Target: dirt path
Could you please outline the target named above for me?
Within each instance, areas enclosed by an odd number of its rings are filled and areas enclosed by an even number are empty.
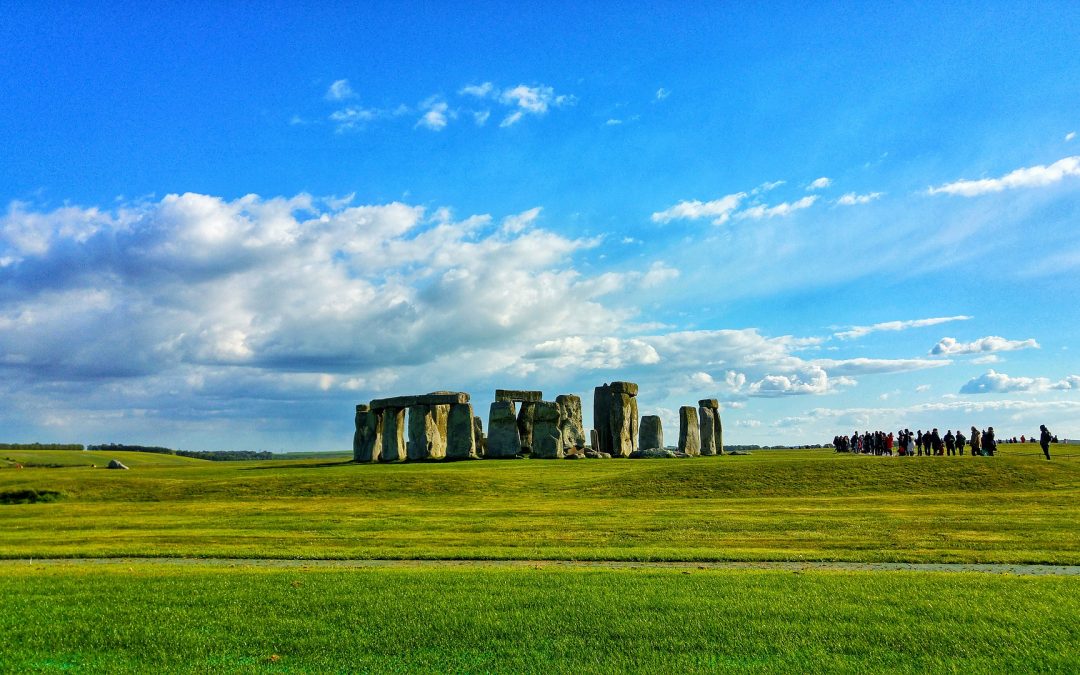
[[[1080,576],[1080,565],[934,563],[783,562],[630,562],[626,561],[498,560],[335,560],[184,558],[89,558],[85,559],[18,559],[0,560],[0,569],[36,566],[99,566],[103,568],[139,565],[227,567],[251,567],[293,569],[423,568],[448,569],[504,568],[581,570],[586,569],[636,569],[715,570],[804,571],[850,571],[969,572],[997,574],[1043,576]]]

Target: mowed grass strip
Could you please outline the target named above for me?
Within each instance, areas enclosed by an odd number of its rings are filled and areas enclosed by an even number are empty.
[[[344,570],[182,566],[141,562],[125,567],[84,564],[0,567],[0,670],[7,672],[78,670],[89,672],[246,672],[258,671],[379,672],[690,672],[713,671],[764,672],[1077,672],[1080,668],[1080,579],[948,573],[866,572],[780,572],[693,570],[469,569],[387,568]]]
[[[761,452],[751,456],[649,461],[522,461],[362,466],[322,461],[214,463],[196,460],[179,465],[150,465],[127,471],[81,468],[0,470],[0,492],[30,489],[58,491],[65,498],[52,503],[0,505],[0,556],[11,558],[50,557],[186,557],[699,560],[805,560],[1080,564],[1080,461],[1065,458],[1051,463],[1035,456],[1030,445],[1027,454],[996,457],[885,458],[841,456],[825,451]]]

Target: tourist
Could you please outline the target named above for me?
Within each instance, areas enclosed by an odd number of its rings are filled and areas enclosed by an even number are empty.
[[[979,431],[976,427],[972,426],[971,429],[971,437],[970,439],[971,453],[973,457],[982,455],[981,444],[981,435]]]
[[[921,430],[917,430],[916,445],[918,449],[918,456],[923,456],[924,438]]]
[[[983,434],[982,440],[983,454],[986,456],[994,456],[997,446],[994,429],[991,425]]]
[[[939,456],[943,454],[943,446],[941,438],[937,429],[934,427],[930,436],[930,447],[932,447],[934,455]]]
[[[955,437],[950,429],[946,433],[943,440],[946,448],[947,455],[951,456],[955,455]]]
[[[966,439],[961,430],[958,429],[955,440],[958,453],[961,456],[963,456]]]
[[[908,457],[914,456],[915,452],[915,443],[913,435],[908,428],[906,431],[906,448]]]
[[[1053,437],[1045,425],[1040,425],[1040,438],[1039,443],[1047,460],[1051,459],[1049,451],[1049,447]]]

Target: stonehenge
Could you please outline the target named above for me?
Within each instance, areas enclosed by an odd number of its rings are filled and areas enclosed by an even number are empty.
[[[535,459],[588,458],[648,458],[723,455],[723,434],[717,399],[700,399],[697,406],[682,406],[679,410],[679,438],[677,452],[665,447],[661,418],[656,415],[639,416],[637,383],[614,381],[594,388],[593,424],[587,435],[583,423],[581,397],[570,394],[558,395],[553,401],[544,400],[542,391],[497,389],[489,410],[488,433],[485,438],[483,420],[475,414],[468,393],[443,391],[378,399],[355,406],[353,446],[354,463],[412,461],[448,461],[487,458],[521,458],[528,455]]]

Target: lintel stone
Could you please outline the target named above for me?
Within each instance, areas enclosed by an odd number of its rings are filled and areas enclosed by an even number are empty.
[[[494,401],[510,401],[534,403],[542,401],[542,391],[518,390],[514,390],[496,389]]]
[[[470,397],[468,393],[460,392],[453,392],[449,393],[436,393],[419,395],[403,396],[372,400],[370,404],[371,410],[377,410],[391,408],[407,408],[422,405],[452,405],[470,403]]]

